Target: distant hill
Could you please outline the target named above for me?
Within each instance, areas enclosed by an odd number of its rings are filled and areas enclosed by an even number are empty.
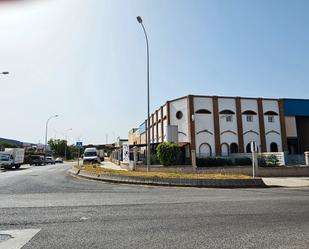
[[[23,142],[15,140],[3,138],[0,138],[0,144],[6,144],[16,146],[23,146]]]

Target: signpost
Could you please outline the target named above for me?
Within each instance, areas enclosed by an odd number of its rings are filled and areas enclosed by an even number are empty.
[[[253,177],[255,177],[256,173],[256,169],[257,163],[256,156],[257,150],[258,152],[257,143],[255,141],[251,141],[250,145],[252,154],[252,159],[253,173]]]
[[[130,157],[129,144],[130,143],[126,142],[124,143],[123,144],[123,151],[122,149],[123,153],[123,162],[125,163],[129,163],[130,160],[129,155]]]
[[[81,149],[83,145],[82,142],[76,142],[76,146],[78,149],[78,166],[79,168],[79,163],[80,153],[80,149]]]

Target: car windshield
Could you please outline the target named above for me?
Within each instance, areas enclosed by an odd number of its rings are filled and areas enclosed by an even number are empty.
[[[85,157],[96,156],[97,156],[97,153],[95,152],[85,152],[84,155]]]
[[[0,160],[3,161],[8,161],[10,159],[10,155],[6,154],[2,154],[1,156],[0,154]]]
[[[39,159],[41,157],[39,156],[31,156],[32,159]]]

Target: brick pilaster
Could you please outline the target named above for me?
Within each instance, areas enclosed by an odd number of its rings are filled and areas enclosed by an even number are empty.
[[[237,121],[238,137],[239,153],[243,153],[244,151],[244,144],[243,131],[242,114],[241,103],[241,99],[240,97],[236,97],[236,109]]]
[[[278,102],[279,108],[279,114],[281,130],[282,148],[283,152],[288,151],[287,137],[286,132],[285,114],[284,113],[284,102],[281,98]]]
[[[267,152],[266,142],[265,127],[264,118],[263,101],[261,98],[258,98],[258,110],[259,122],[260,134],[261,148],[261,152]]]
[[[215,148],[216,156],[220,156],[221,154],[221,147],[220,130],[219,115],[219,111],[218,98],[219,97],[215,96],[213,98],[213,109],[214,127],[215,144]]]
[[[194,114],[194,100],[192,95],[190,95],[187,97],[188,115],[188,126],[190,142],[191,148],[192,150],[196,150],[195,132],[195,122],[192,118]]]

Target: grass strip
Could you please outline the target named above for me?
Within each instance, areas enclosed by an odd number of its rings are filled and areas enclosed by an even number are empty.
[[[252,179],[252,177],[244,175],[238,174],[204,174],[194,173],[188,174],[184,173],[162,172],[150,172],[128,171],[124,171],[108,169],[102,167],[97,165],[84,165],[80,166],[75,166],[75,168],[85,172],[89,172],[94,173],[98,175],[111,175],[126,176],[147,177],[151,178],[155,177],[162,178],[176,178],[197,179]]]

